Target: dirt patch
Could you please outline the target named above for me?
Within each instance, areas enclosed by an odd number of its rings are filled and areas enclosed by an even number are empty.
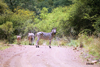
[[[71,47],[66,47],[68,48],[64,47],[60,47],[52,46],[51,50],[48,46],[40,46],[40,48],[36,48],[35,46],[12,46],[12,47],[2,51],[0,51],[0,67],[100,67],[99,65],[94,65],[96,64],[92,65],[86,65],[86,61],[85,63],[80,57],[80,52],[78,51],[73,50],[73,48]]]

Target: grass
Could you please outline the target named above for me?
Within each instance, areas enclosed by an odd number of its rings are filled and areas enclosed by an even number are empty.
[[[100,58],[100,38],[96,38],[98,39],[93,39],[93,41],[91,41],[91,42],[88,46],[89,54],[90,54],[99,58]]]
[[[6,40],[0,40],[0,50],[3,50],[9,48],[9,46],[7,46],[8,44]]]
[[[3,50],[9,48],[9,46],[0,46],[0,50]]]
[[[69,46],[78,47],[80,43],[76,40],[71,40],[71,42],[67,44]]]
[[[57,39],[59,38],[53,38],[51,42],[51,45],[54,46],[66,46],[66,45],[68,42],[66,37],[61,38]],[[41,39],[40,38],[39,45],[49,45],[49,40],[45,40]],[[29,42],[27,38],[23,38],[22,40],[21,38],[21,43],[19,44],[24,45],[29,45]],[[37,37],[36,37],[34,41],[35,46],[36,45]],[[17,39],[16,39],[13,44],[17,44]]]
[[[89,36],[81,34],[77,41],[82,43],[84,47],[85,50],[89,52],[88,53],[96,58],[100,58],[100,38],[94,38],[94,36]]]
[[[90,57],[90,55],[96,58],[93,59],[98,59],[99,58],[100,60],[100,38],[94,38],[94,36],[89,36],[81,34],[80,34],[78,39],[76,40],[71,40],[70,43],[66,44],[69,46],[77,47],[81,47],[80,46],[82,43],[84,50],[87,52],[84,52],[89,54]]]

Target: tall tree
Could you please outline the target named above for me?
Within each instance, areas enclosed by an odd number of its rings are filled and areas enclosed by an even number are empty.
[[[97,19],[100,15],[100,6],[99,8],[100,4],[99,5],[100,1],[100,0],[74,0],[73,2],[74,4],[70,7],[69,12],[68,20],[66,21],[69,21],[70,25],[73,27],[76,32],[76,34],[80,33],[82,31],[88,29],[92,31],[90,32],[94,32],[95,30],[95,29],[93,25],[96,21],[96,17]],[[65,21],[64,23],[66,23]]]

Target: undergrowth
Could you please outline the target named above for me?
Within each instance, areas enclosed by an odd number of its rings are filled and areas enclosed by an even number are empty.
[[[100,39],[100,38],[94,38],[94,36],[92,36],[82,35],[84,34],[80,35],[79,39],[77,40],[81,42],[82,42],[84,47],[89,53],[90,54],[96,57],[100,58],[100,41],[99,43]]]
[[[8,44],[6,40],[0,40],[0,50],[5,50],[3,49],[9,48]]]
[[[66,46],[67,42],[68,44],[68,39],[65,37],[61,38],[55,37],[57,38],[53,38],[51,42],[51,45],[54,46]],[[20,44],[23,45],[29,45],[29,41],[26,36],[25,38],[21,39]],[[39,45],[49,45],[49,40],[45,40],[41,39],[39,41]],[[34,41],[34,45],[36,45],[37,37],[36,37]],[[17,41],[17,39],[16,39],[13,44],[18,44]]]
[[[69,46],[80,47],[81,44],[85,50],[91,55],[97,58],[100,58],[100,38],[94,38],[94,36],[88,36],[84,34],[79,34],[79,38],[76,40],[71,40],[70,43],[66,44]]]

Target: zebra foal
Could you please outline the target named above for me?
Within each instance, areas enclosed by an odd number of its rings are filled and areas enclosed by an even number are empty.
[[[29,46],[30,44],[33,45],[34,43],[33,44],[34,41],[34,35],[35,37],[34,33],[28,33],[28,34]]]

